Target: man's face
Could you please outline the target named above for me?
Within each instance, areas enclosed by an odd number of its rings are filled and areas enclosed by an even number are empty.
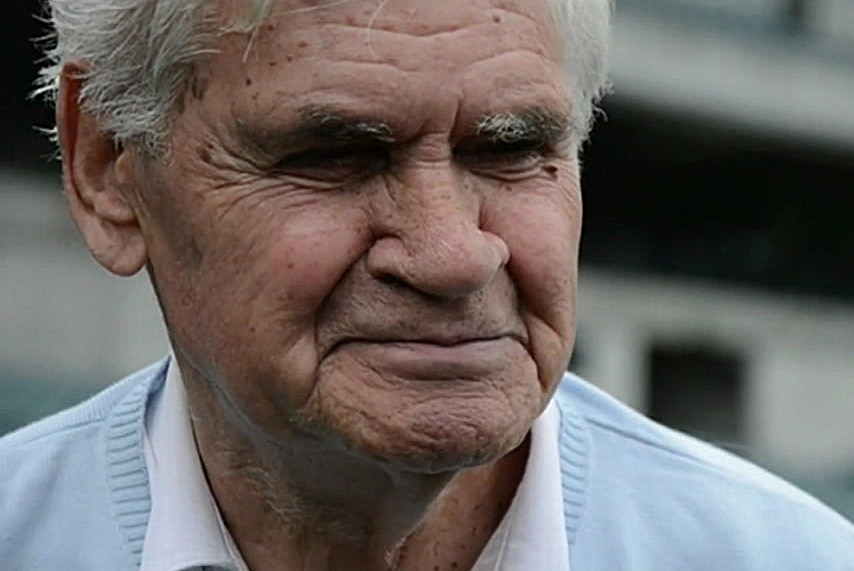
[[[545,2],[526,0],[394,0],[384,3],[356,0],[308,10],[299,2],[280,1],[248,50],[246,36],[223,36],[219,52],[197,68],[171,138],[169,157],[139,170],[140,204],[149,258],[176,352],[189,375],[205,382],[239,430],[252,438],[285,443],[306,435],[361,456],[416,471],[453,469],[495,459],[517,445],[547,402],[567,362],[574,338],[574,302],[581,209],[577,164],[572,143],[564,137],[571,105],[560,60],[560,43]]]

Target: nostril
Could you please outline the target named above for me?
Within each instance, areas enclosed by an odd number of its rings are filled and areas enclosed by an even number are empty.
[[[389,274],[378,275],[376,279],[384,285],[391,287],[402,287],[406,285],[401,279],[393,275]]]
[[[369,273],[376,279],[388,284],[402,282],[401,273],[401,267],[406,263],[408,256],[400,240],[395,237],[385,237],[376,241],[369,250],[366,261]]]

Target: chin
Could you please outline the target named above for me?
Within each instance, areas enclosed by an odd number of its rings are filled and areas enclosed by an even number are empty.
[[[463,411],[444,410],[414,411],[397,417],[398,422],[393,425],[380,426],[374,425],[370,431],[358,433],[347,439],[351,442],[353,451],[390,469],[402,472],[429,474],[447,473],[491,463],[498,460],[518,447],[524,440],[536,415],[531,413],[530,422],[519,422],[519,416],[509,415],[504,411],[494,411],[491,415],[475,408],[464,407]]]
[[[341,352],[338,357],[329,361],[326,369],[321,369],[311,400],[303,411],[313,432],[321,432],[321,437],[356,456],[389,469],[421,473],[442,473],[490,463],[512,451],[525,439],[532,424],[542,410],[546,398],[532,361],[521,357],[503,360],[488,371],[476,371],[467,378],[435,380],[426,380],[415,375],[379,374],[376,367],[366,367],[364,363]]]

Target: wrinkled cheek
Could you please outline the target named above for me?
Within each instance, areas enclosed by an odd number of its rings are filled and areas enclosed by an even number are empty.
[[[318,314],[350,263],[341,240],[326,243],[321,240],[299,240],[291,236],[271,237],[263,248],[258,246],[245,250],[243,262],[235,257],[207,274],[220,277],[206,296],[214,303],[208,303],[206,309],[211,315],[199,341],[215,340],[215,344],[201,348],[214,368],[213,373],[245,415],[271,435],[287,428],[291,416],[305,405],[315,387],[320,356],[317,341]]]
[[[557,203],[544,200],[539,203],[519,203],[513,210],[515,223],[506,225],[503,231],[511,253],[511,260],[508,268],[518,293],[520,309],[530,337],[532,355],[536,363],[540,384],[549,394],[568,363],[575,336],[575,315],[580,227],[580,203],[568,200]]]
[[[219,312],[219,319],[208,320],[209,324],[197,329],[188,351],[198,370],[220,395],[222,402],[241,423],[274,438],[288,436],[292,419],[314,391],[318,361],[313,321],[288,314],[282,307],[271,308],[264,302],[253,304],[242,304]]]
[[[568,364],[574,343],[574,325],[568,322],[564,331],[558,331],[553,323],[549,323],[534,315],[527,315],[525,321],[531,339],[530,350],[536,365],[538,380],[545,397],[549,397],[566,368]]]
[[[247,378],[229,376],[227,380],[223,379],[232,394],[235,402],[243,410],[243,415],[266,434],[273,437],[285,437],[290,433],[291,425],[314,393],[317,377],[317,365],[318,359],[314,342],[314,336],[306,334],[293,341],[290,346],[261,355],[249,365]]]
[[[577,279],[577,254],[573,251],[566,252],[552,263],[541,284],[540,301],[532,306],[534,329],[531,334],[535,344],[535,357],[543,386],[551,389],[567,367],[575,343]]]

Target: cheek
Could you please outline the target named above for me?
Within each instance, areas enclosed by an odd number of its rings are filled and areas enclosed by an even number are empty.
[[[291,208],[269,201],[230,210],[227,215],[218,219],[198,211],[187,227],[194,228],[193,236],[199,251],[197,263],[188,265],[180,260],[178,253],[172,251],[169,290],[163,301],[170,316],[173,341],[194,363],[204,376],[222,386],[237,405],[255,419],[280,418],[285,409],[298,407],[311,391],[314,382],[318,358],[315,327],[318,312],[333,289],[364,251],[368,240],[367,224],[361,210],[344,204],[317,203],[305,208]],[[238,382],[243,379],[255,379],[252,383]]]
[[[578,253],[581,225],[581,202],[577,186],[572,186],[570,190],[531,193],[517,192],[508,194],[495,215],[494,232],[504,239],[510,251],[508,270],[517,290],[522,316],[530,337],[532,354],[536,362],[541,383],[548,388],[561,373],[567,364],[574,340],[575,328],[575,302],[577,278]]]
[[[494,218],[494,230],[507,244],[510,251],[509,270],[526,305],[543,315],[550,314],[552,309],[560,310],[564,304],[555,302],[567,299],[574,294],[581,226],[581,206],[579,194],[574,188],[570,191],[531,193],[518,192],[507,195]]]
[[[276,223],[273,228],[262,229],[257,244],[252,250],[262,252],[255,264],[259,291],[273,292],[263,296],[276,303],[279,310],[287,314],[313,320],[322,305],[340,281],[364,253],[368,246],[370,238],[369,225],[360,211],[355,209],[342,209],[332,213],[316,212],[311,215],[291,217]]]
[[[252,316],[262,322],[277,316],[311,317],[341,278],[365,249],[368,238],[368,226],[361,210],[342,201],[317,201],[295,207],[282,200],[259,201],[244,209],[234,209],[216,225],[209,228],[200,228],[202,260],[197,272],[201,281],[206,281],[211,299],[231,298],[244,307],[275,310],[277,314]]]
[[[342,211],[336,216],[317,215],[289,217],[270,225],[259,225],[246,239],[240,251],[235,251],[233,255],[220,257],[223,262],[220,272],[213,268],[205,274],[216,281],[225,278],[215,285],[222,295],[218,297],[228,308],[210,308],[217,311],[224,311],[228,314],[227,338],[269,354],[287,354],[290,361],[301,361],[301,369],[316,366],[317,354],[315,346],[318,313],[336,286],[361,256],[367,244],[365,225],[350,212]],[[254,359],[264,362],[264,355],[253,355]],[[288,362],[277,364],[288,368]],[[232,240],[240,244],[239,237]]]

